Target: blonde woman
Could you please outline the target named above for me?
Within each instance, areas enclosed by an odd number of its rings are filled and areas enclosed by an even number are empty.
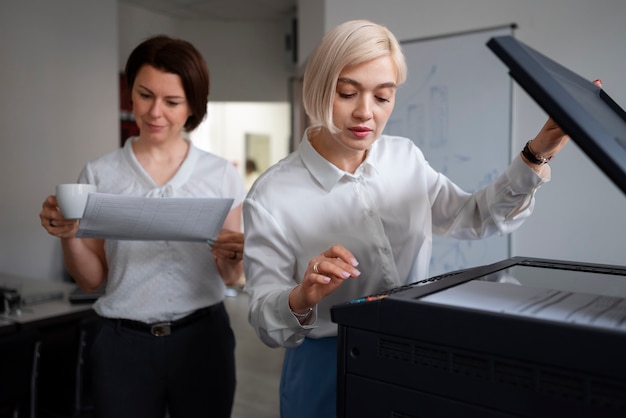
[[[533,210],[535,190],[550,178],[550,167],[532,162],[520,154],[494,183],[473,194],[466,193],[430,166],[422,153],[410,139],[383,135],[383,130],[393,110],[396,91],[405,80],[407,70],[404,57],[397,40],[387,28],[369,21],[357,20],[343,23],[327,32],[311,56],[304,76],[303,97],[305,109],[312,122],[296,151],[262,174],[244,201],[243,213],[246,251],[244,266],[250,300],[249,320],[262,341],[270,347],[287,347],[280,388],[281,416],[285,418],[335,417],[336,391],[337,326],[330,319],[330,308],[336,304],[427,278],[434,233],[465,239],[477,239],[498,233],[508,233],[518,228]],[[554,156],[569,139],[549,120],[532,142],[532,151],[540,162]]]

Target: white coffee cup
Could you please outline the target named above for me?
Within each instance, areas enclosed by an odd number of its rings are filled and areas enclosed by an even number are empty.
[[[78,219],[82,218],[86,205],[89,193],[97,191],[97,186],[90,184],[81,184],[73,183],[71,184],[60,184],[56,186],[56,197],[58,205],[63,215],[67,219]]]

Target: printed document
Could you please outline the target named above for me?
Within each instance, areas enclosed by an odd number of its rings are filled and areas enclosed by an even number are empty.
[[[160,240],[183,241],[205,241],[219,233],[233,202],[233,198],[163,198],[131,196],[102,193],[90,193],[83,217],[80,221],[76,237],[124,240]]]

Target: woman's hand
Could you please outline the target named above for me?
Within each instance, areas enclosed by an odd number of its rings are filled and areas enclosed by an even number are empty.
[[[317,304],[325,297],[335,291],[346,279],[359,277],[360,271],[356,269],[358,262],[351,252],[339,244],[335,244],[319,256],[310,260],[304,277],[301,283],[292,290],[289,296],[289,301],[290,309],[296,313],[304,313]]]
[[[219,273],[226,286],[236,286],[239,282],[243,275],[243,264],[244,238],[243,233],[227,229],[222,229],[218,236],[209,240],[208,243],[215,258],[215,262]]]
[[[51,235],[62,238],[61,242],[65,267],[70,275],[81,288],[86,291],[91,291],[96,289],[106,280],[108,273],[103,239],[96,239],[74,238],[78,228],[79,220],[73,219],[69,220],[64,218],[58,206],[56,197],[52,195],[46,198],[39,215],[42,227]]]
[[[229,263],[238,263],[243,259],[244,241],[243,233],[226,229],[222,229],[217,237],[208,240],[208,242],[215,257]]]
[[[78,230],[79,221],[75,219],[68,220],[64,218],[58,206],[56,198],[54,195],[49,195],[43,203],[39,216],[40,216],[41,224],[50,235],[61,238],[73,238]]]
[[[530,150],[535,156],[550,159],[560,151],[570,139],[554,121],[552,118],[549,118],[537,135],[531,142],[529,145]],[[536,170],[539,166],[533,163],[524,157],[523,156],[525,162],[532,168]],[[598,79],[592,83],[601,88],[603,83]]]

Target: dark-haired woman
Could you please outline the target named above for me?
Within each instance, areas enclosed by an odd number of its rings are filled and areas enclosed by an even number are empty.
[[[96,413],[102,417],[164,417],[167,411],[170,417],[230,417],[235,389],[234,336],[223,303],[226,286],[236,283],[242,275],[243,236],[241,230],[241,203],[245,192],[243,180],[232,164],[221,158],[194,147],[184,135],[197,127],[206,114],[209,86],[208,68],[200,53],[189,42],[157,35],[139,44],[128,58],[125,74],[131,93],[134,116],[139,128],[139,135],[128,139],[123,147],[86,164],[79,177],[78,182],[96,184],[99,192],[159,198],[172,197],[209,197],[234,198],[234,203],[221,231],[209,250],[204,243],[161,241],[127,241],[75,238],[78,221],[63,219],[54,196],[47,197],[40,214],[42,226],[51,234],[61,239],[66,268],[80,287],[86,290],[95,289],[106,281],[106,292],[94,305],[102,324],[95,337],[91,352]]]

